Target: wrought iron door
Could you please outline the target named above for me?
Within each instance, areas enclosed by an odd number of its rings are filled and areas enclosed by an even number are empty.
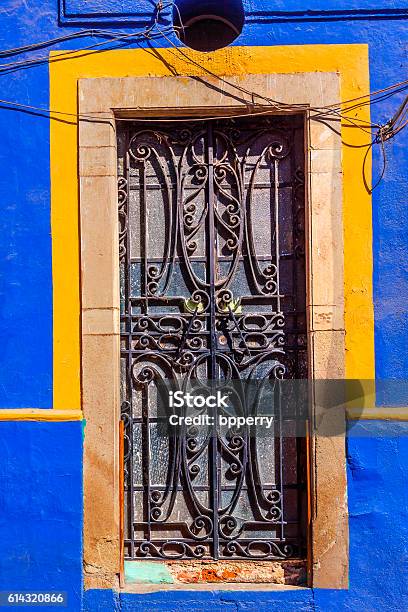
[[[119,126],[118,148],[121,297],[121,375],[122,415],[125,425],[125,558],[281,559],[304,556],[305,465],[302,439],[284,436],[275,428],[272,438],[252,436],[249,430],[199,432],[195,427],[182,427],[177,435],[165,437],[158,433],[157,381],[168,380],[181,389],[190,378],[278,379],[307,378],[305,296],[304,229],[304,143],[302,115],[181,122],[162,121],[145,125],[129,123]]]

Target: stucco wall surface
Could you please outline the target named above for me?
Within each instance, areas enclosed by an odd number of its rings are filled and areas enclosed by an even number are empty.
[[[407,561],[408,550],[408,423],[395,424],[367,421],[363,423],[351,422],[348,438],[348,466],[350,534],[350,590],[333,590],[305,589],[282,592],[226,591],[202,592],[160,592],[152,594],[118,594],[107,591],[94,590],[85,592],[84,609],[88,612],[103,609],[110,610],[154,612],[182,611],[207,612],[212,610],[223,612],[268,612],[304,611],[317,612],[345,611],[354,612],[384,610],[388,612],[400,612],[408,607]]]
[[[2,343],[1,364],[0,407],[11,408],[25,407],[50,408],[52,403],[52,302],[50,208],[49,119],[40,111],[12,107],[0,101],[0,196],[1,200],[0,223],[3,237],[0,244],[0,336]],[[369,44],[371,89],[378,90],[405,79],[408,62],[408,8],[405,0],[396,3],[382,2],[386,12],[370,3],[371,17],[363,19],[366,2],[353,2],[346,16],[339,12],[332,16],[334,3],[328,4],[325,18],[325,5],[319,2],[320,13],[317,17],[282,14],[283,2],[252,1],[247,5],[247,22],[235,45],[282,45],[364,43]],[[387,143],[387,171],[382,182],[373,194],[374,299],[376,318],[376,365],[378,378],[405,378],[408,370],[408,357],[405,348],[408,338],[408,273],[406,261],[408,211],[405,186],[408,172],[407,129],[396,140]],[[4,50],[72,33],[77,30],[72,21],[59,21],[59,3],[55,0],[4,0],[0,8],[0,45]],[[48,49],[40,49],[32,53],[4,58],[0,62],[1,99],[43,108],[49,107],[48,63],[40,58],[47,58]],[[373,123],[384,123],[395,111],[403,96],[402,92],[371,107]],[[83,48],[101,40],[85,36],[79,39],[52,46],[56,49]],[[101,23],[91,16],[83,27],[92,28],[119,29],[112,16]],[[383,163],[380,147],[374,147],[373,178],[379,177]],[[41,63],[11,68],[7,65],[18,60],[36,58]],[[149,41],[150,46],[169,46],[159,38]],[[297,12],[307,11],[309,3],[298,2]],[[140,30],[141,25],[123,28],[125,34]],[[392,15],[398,3],[401,18],[384,18]],[[101,13],[109,3],[98,2]],[[77,14],[82,15],[77,1]],[[126,46],[136,46],[128,41]]]
[[[28,54],[0,58],[0,344],[0,408],[52,408],[52,286],[51,265],[49,116],[37,109],[49,107],[48,47]],[[85,610],[195,610],[271,611],[298,610],[403,610],[408,608],[407,578],[408,538],[408,445],[405,424],[370,422],[354,424],[348,440],[350,536],[350,591],[344,592],[302,590],[276,593],[233,592],[126,594],[120,596],[109,591],[88,591],[83,599]],[[2,422],[0,428],[0,589],[51,589],[68,591],[69,610],[81,610],[82,572],[82,423]],[[408,6],[406,0],[371,2],[324,2],[313,3],[251,0],[245,3],[247,22],[235,43],[242,46],[365,43],[369,45],[371,90],[378,90],[407,78]],[[408,129],[386,145],[387,165],[384,179],[373,194],[373,232],[376,377],[405,379],[408,375],[408,303],[407,228]],[[72,33],[82,28],[116,29],[128,34],[148,24],[152,3],[145,1],[135,10],[135,3],[94,0],[85,7],[83,0],[2,0],[0,7],[0,49],[13,48]],[[372,105],[372,122],[383,123],[394,113],[403,96],[403,92]],[[86,36],[57,45],[52,49],[80,49],[97,41]],[[381,173],[383,161],[379,147],[373,147],[373,178]],[[18,60],[38,58],[33,66],[9,66]],[[150,46],[167,46],[161,38],[149,41]],[[9,101],[36,107],[27,109],[10,106]],[[407,398],[401,397],[399,403],[407,405]]]
[[[84,598],[84,610],[91,612],[102,610],[137,610],[141,612],[165,612],[183,610],[206,612],[212,610],[251,611],[317,610],[324,612],[339,610],[371,612],[380,609],[396,612],[406,609],[408,600],[407,570],[408,540],[408,424],[395,424],[367,421],[363,423],[352,422],[348,438],[348,465],[350,532],[350,591],[331,591],[306,589],[272,593],[234,591],[194,592],[166,592],[143,595],[114,593],[108,590],[86,591]],[[82,428],[80,423],[11,423],[0,423],[0,449],[2,460],[0,467],[0,590],[27,589],[50,589],[67,591],[69,600],[68,610],[75,612],[81,610],[82,569],[81,564],[81,450]]]
[[[0,590],[66,591],[70,610],[80,610],[82,590],[82,422],[60,423],[0,422]]]

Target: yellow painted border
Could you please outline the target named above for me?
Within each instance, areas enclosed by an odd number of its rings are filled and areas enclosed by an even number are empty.
[[[173,49],[145,49],[117,50],[100,53],[80,52],[63,61],[53,60],[54,52],[50,56],[50,107],[58,112],[75,114],[77,110],[77,83],[80,78],[143,76],[206,75],[206,69],[219,75],[232,76],[252,74],[315,72],[339,72],[341,79],[341,101],[369,94],[368,45],[304,45],[281,47],[231,47],[207,55],[184,49],[184,58]],[[79,410],[81,405],[80,368],[80,305],[77,142],[77,121],[68,114],[51,121],[50,147],[51,171],[51,212],[53,268],[54,410]],[[346,376],[350,378],[374,379],[374,325],[372,295],[372,229],[371,198],[364,187],[361,172],[365,150],[359,146],[368,142],[369,135],[356,129],[343,127],[343,139],[354,147],[343,145],[345,280]],[[369,106],[351,112],[350,117],[369,121]],[[366,171],[370,175],[370,158]]]
[[[16,420],[33,421],[75,421],[83,419],[83,414],[81,410],[71,410],[67,409],[63,410],[51,409],[0,409],[0,421],[12,421]]]
[[[372,407],[365,407],[362,411],[356,408],[349,408],[345,411],[349,420],[357,419],[355,420],[374,420],[397,421],[408,421],[408,407],[386,407],[382,408]]]
[[[368,45],[353,45],[313,45],[278,47],[231,47],[207,55],[184,49],[185,57],[170,49],[146,50],[142,49],[118,50],[92,54],[79,52],[66,61],[52,61],[52,52],[50,66],[50,107],[60,112],[76,114],[77,110],[77,81],[81,78],[144,76],[205,75],[207,69],[214,73],[227,76],[253,74],[309,72],[339,72],[341,79],[341,95],[342,101],[369,94]],[[51,205],[54,315],[54,408],[60,410],[81,408],[80,372],[80,304],[77,154],[77,125],[75,120],[66,116],[68,123],[51,120]],[[365,149],[358,146],[366,143],[371,136],[357,129],[343,127],[343,139],[354,147],[343,146],[344,200],[345,290],[346,372],[348,378],[374,379],[374,325],[372,295],[372,227],[371,198],[363,185],[362,168]],[[369,121],[369,106],[352,111],[351,117]],[[366,169],[370,175],[370,162]]]

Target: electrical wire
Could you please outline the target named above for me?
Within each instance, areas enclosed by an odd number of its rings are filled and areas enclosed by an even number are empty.
[[[25,68],[43,63],[52,63],[57,61],[68,60],[71,56],[76,57],[87,51],[98,52],[110,49],[100,49],[105,46],[114,43],[123,42],[128,43],[135,42],[139,39],[153,40],[155,38],[160,38],[167,30],[154,31],[151,27],[141,32],[134,32],[127,34],[121,34],[111,37],[107,40],[95,43],[79,49],[74,49],[64,50],[60,52],[55,52],[53,56],[42,56],[27,60],[21,60],[17,62],[11,62],[0,64],[0,74],[12,72],[17,69]],[[173,32],[173,26],[169,26],[168,30]]]
[[[9,56],[21,54],[62,43],[68,41],[87,36],[96,37],[98,36],[107,38],[119,35],[118,31],[88,29],[66,35],[20,47],[3,50],[0,50],[0,57],[9,57]]]
[[[29,60],[25,59],[15,62],[9,62],[4,64],[0,64],[0,74],[8,73],[11,71],[47,62],[59,61],[61,59],[70,59],[68,56],[91,50],[95,52],[100,51],[100,48],[108,44],[118,42],[129,42],[136,41],[140,38],[150,40],[164,35],[168,32],[177,32],[178,29],[183,29],[183,25],[181,27],[170,25],[164,29],[160,29],[159,24],[160,15],[164,9],[168,7],[171,3],[165,5],[159,0],[156,4],[152,16],[151,22],[143,31],[126,34],[117,31],[89,30],[82,30],[78,32],[53,39],[43,41],[22,47],[0,51],[0,57],[5,57],[12,55],[20,54],[69,40],[79,37],[90,36],[97,36],[109,39],[78,49],[63,50],[52,57],[46,56],[42,56]]]
[[[102,29],[84,29],[77,32],[65,35],[19,47],[0,50],[0,58],[21,54],[42,48],[51,46],[79,38],[91,36],[92,37],[100,37],[105,38],[121,36],[122,32]],[[173,5],[172,1],[163,6],[162,1],[158,1],[153,11],[153,12],[151,25],[147,26],[144,31],[151,30],[158,22],[160,15],[164,9]],[[179,13],[178,8],[174,3],[174,6]]]
[[[0,51],[0,58],[26,53],[81,37],[100,37],[106,39],[79,49],[64,50],[54,53],[53,57],[43,56],[0,64],[0,75],[19,69],[41,64],[68,60],[80,56],[84,53],[97,53],[116,48],[115,44],[125,45],[143,39],[148,41],[163,37],[171,47],[170,51],[224,84],[249,97],[241,101],[246,105],[246,111],[234,115],[194,118],[195,121],[206,121],[210,119],[230,119],[245,116],[274,115],[277,111],[292,112],[305,112],[308,121],[337,122],[346,127],[358,129],[370,135],[376,129],[375,137],[365,144],[355,145],[348,143],[344,144],[361,148],[367,148],[363,163],[363,178],[367,189],[371,192],[377,187],[385,174],[387,162],[385,142],[393,138],[408,125],[408,95],[392,118],[383,125],[369,122],[358,117],[350,117],[350,113],[355,113],[366,106],[371,106],[408,89],[408,79],[382,89],[338,103],[317,107],[309,106],[305,104],[289,104],[249,90],[242,86],[216,74],[184,52],[182,48],[174,43],[168,35],[175,34],[180,41],[179,31],[184,33],[184,26],[177,6],[179,26],[170,25],[163,28],[159,28],[159,18],[162,11],[173,3],[163,4],[160,0],[154,9],[151,24],[141,31],[125,34],[110,30],[85,30],[25,46]],[[64,121],[64,117],[79,120],[103,122],[111,122],[114,117],[97,113],[85,114],[60,111],[0,99],[0,105],[6,108],[40,114]],[[383,158],[383,166],[379,178],[372,188],[369,187],[365,170],[369,154],[375,144],[380,144]],[[147,122],[165,122],[169,119],[141,118],[125,118],[115,117],[114,121]],[[191,118],[177,118],[171,120],[180,122],[191,121]],[[198,76],[191,75],[191,79]]]
[[[335,104],[319,107],[307,107],[303,104],[288,104],[251,91],[230,81],[224,77],[217,75],[191,58],[166,35],[170,33],[177,33],[176,29],[185,30],[182,19],[178,10],[178,17],[181,27],[170,26],[163,29],[158,27],[160,13],[169,6],[178,7],[171,2],[165,4],[158,2],[155,8],[151,24],[142,31],[128,34],[124,34],[113,31],[91,30],[83,30],[79,32],[26,46],[0,52],[0,57],[13,53],[19,53],[79,37],[88,35],[107,36],[109,40],[89,45],[81,49],[65,50],[53,55],[53,57],[45,56],[31,60],[24,60],[4,64],[0,64],[0,73],[8,72],[15,68],[25,67],[43,62],[61,61],[63,59],[71,59],[67,56],[73,55],[76,57],[85,51],[100,52],[102,47],[110,43],[121,42],[133,42],[140,38],[150,39],[154,36],[163,37],[184,60],[193,64],[224,83],[250,96],[252,104],[258,106],[256,98],[263,100],[280,110],[294,111],[299,110],[318,113],[325,111],[324,118],[328,121],[330,113],[352,125],[359,127],[369,133],[367,129],[380,128],[378,124],[371,124],[358,118],[346,116],[348,112],[359,109],[364,105],[375,103],[374,96],[389,91],[391,95],[393,89],[408,85],[408,80],[401,82],[378,91],[345,101],[341,105]],[[344,106],[357,100],[361,102],[350,107]]]
[[[368,192],[372,193],[381,182],[385,174],[387,165],[387,157],[384,141],[392,138],[408,125],[408,118],[404,119],[408,114],[408,95],[394,117],[384,125],[367,122],[356,117],[352,118],[347,114],[352,111],[356,111],[366,106],[377,102],[379,98],[384,99],[406,89],[408,85],[408,80],[406,80],[375,92],[346,101],[339,104],[323,106],[319,108],[310,107],[307,111],[308,120],[324,119],[326,121],[331,121],[330,114],[334,115],[334,119],[349,127],[355,127],[370,135],[373,129],[377,128],[377,134],[372,141],[358,147],[367,149],[363,161],[363,181]],[[371,188],[366,176],[366,167],[369,154],[375,143],[380,143],[383,163],[379,178]],[[201,67],[208,73],[234,88],[250,95],[255,105],[255,96],[266,101],[280,110],[299,108],[299,105],[288,105],[247,90],[209,71],[206,67]],[[197,65],[193,60],[175,45],[165,34],[165,39],[188,61]],[[353,102],[358,102],[351,106],[345,106]],[[314,110],[317,115],[311,115]]]
[[[292,112],[298,110],[305,110],[305,104],[287,104],[249,90],[214,73],[206,67],[201,65],[185,53],[163,32],[163,36],[174,49],[185,61],[194,65],[200,68],[213,77],[235,89],[250,96],[253,105],[257,104],[255,100],[257,98],[261,99],[267,102],[278,110],[284,110]],[[372,133],[364,127],[371,129],[381,127],[379,124],[363,122],[358,118],[350,118],[341,108],[354,100],[346,100],[340,104],[317,107],[307,107],[308,112],[313,111],[320,113],[325,110],[325,118],[328,119],[328,115],[332,114],[336,116],[341,120],[346,121],[355,127],[359,127],[368,134]],[[346,111],[353,110],[370,104],[370,99],[366,96],[361,96],[359,99],[368,98],[367,102],[362,102]],[[403,84],[408,86],[408,80],[390,87],[397,87]],[[381,93],[387,90],[380,90],[372,94]],[[359,123],[366,124],[358,126]]]
[[[402,86],[408,85],[408,80],[371,93],[371,99],[369,94],[345,101],[340,104],[317,107],[313,107],[303,104],[289,104],[270,98],[249,90],[214,73],[191,58],[172,42],[167,35],[167,30],[157,29],[156,34],[165,38],[178,53],[188,62],[193,64],[232,88],[236,89],[249,96],[250,100],[244,101],[248,106],[247,114],[270,114],[264,110],[254,113],[250,109],[250,104],[254,107],[261,107],[256,98],[266,101],[268,105],[273,107],[273,112],[280,110],[292,112],[300,111],[307,112],[310,120],[341,121],[350,127],[354,126],[370,134],[370,130],[374,128],[381,129],[380,125],[348,116],[347,112],[360,108],[375,101],[375,96],[387,92],[390,96],[396,88],[400,90]],[[85,51],[94,49],[109,42],[145,37],[149,38],[157,22],[157,20],[143,32],[121,35],[110,40],[80,49],[64,51],[50,58],[46,57],[46,61],[59,61],[60,57],[64,58],[68,54],[80,54]],[[1,105],[38,111],[45,114],[67,116],[90,120],[96,116],[76,114],[28,105],[20,104],[5,100],[0,100]],[[360,100],[359,104],[347,108],[346,104]],[[99,116],[98,120],[111,120],[110,116]],[[406,126],[402,122],[398,127],[398,132]],[[174,28],[168,28],[173,32]],[[145,117],[142,121],[148,121]],[[179,119],[184,122],[187,119]],[[334,119],[330,116],[334,114]]]
[[[185,60],[198,66],[227,84],[250,96],[254,105],[256,98],[262,99],[273,105],[277,105],[280,109],[291,110],[297,109],[304,110],[304,105],[289,105],[247,90],[215,74],[190,58],[168,37],[166,33],[172,33],[176,30],[174,26],[170,26],[164,29],[157,28],[160,12],[172,3],[163,5],[159,2],[156,6],[155,14],[151,24],[141,32],[126,34],[121,34],[111,31],[105,33],[109,40],[93,44],[78,50],[64,50],[50,58],[48,56],[36,58],[32,60],[22,60],[18,62],[11,62],[4,64],[0,64],[0,73],[7,73],[14,69],[38,64],[42,62],[51,62],[63,59],[69,59],[69,55],[77,57],[77,55],[86,51],[101,51],[100,47],[116,42],[133,42],[140,38],[150,39],[154,36],[163,36],[169,43]],[[76,37],[95,34],[100,35],[105,34],[100,30],[84,30],[73,34],[6,51],[0,52],[0,57],[10,53],[17,53],[64,40],[69,40]],[[318,112],[325,109],[335,115],[339,115],[339,105],[330,105],[325,107],[309,109]],[[347,121],[351,124],[361,123],[361,119],[347,117]],[[343,110],[343,116],[350,110],[356,109],[356,105]],[[180,14],[178,17],[181,24],[180,29],[185,29]],[[346,102],[346,103],[361,99],[368,97],[362,96]],[[370,128],[380,126],[373,124],[365,125]],[[156,33],[153,32],[156,27]]]

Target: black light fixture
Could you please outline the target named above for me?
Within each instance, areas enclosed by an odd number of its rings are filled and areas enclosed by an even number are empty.
[[[186,45],[196,50],[209,52],[229,45],[240,35],[244,22],[244,12],[242,0],[174,0],[173,15],[173,22],[179,37]]]

